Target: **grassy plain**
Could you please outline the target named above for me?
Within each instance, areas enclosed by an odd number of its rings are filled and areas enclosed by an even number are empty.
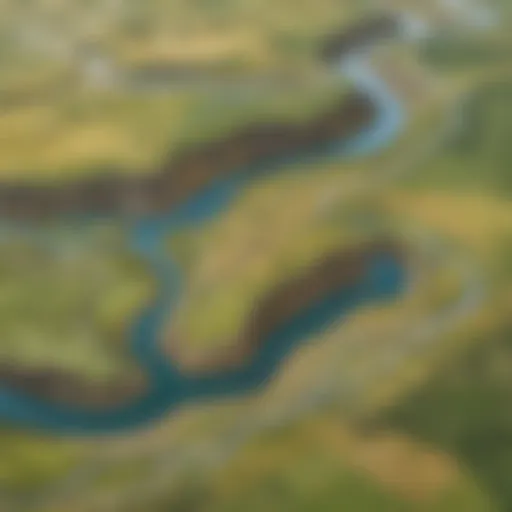
[[[50,103],[25,104],[8,110],[0,119],[0,179],[48,183],[108,172],[148,173],[156,171],[162,163],[183,149],[227,136],[238,128],[260,121],[296,121],[317,115],[342,98],[345,92],[324,81],[314,88],[298,87],[291,91],[279,90],[267,95],[245,95],[229,98],[224,95],[183,90],[163,95],[105,92],[79,92],[69,93]]]
[[[143,3],[110,1],[106,2],[50,1],[37,0],[23,3],[8,0],[3,3],[0,11],[6,43],[19,43],[49,57],[66,58],[66,44],[71,50],[85,48],[99,48],[121,60],[134,63],[161,63],[215,66],[221,64],[234,68],[257,69],[290,67],[309,64],[316,59],[315,50],[326,33],[340,28],[365,12],[367,2],[354,3],[331,0],[302,0],[299,6],[291,0],[282,1],[278,4],[269,0],[225,0],[221,2],[177,0],[171,3],[161,0],[149,0]]]
[[[0,71],[2,75],[0,86],[0,179],[54,181],[107,172],[144,172],[155,169],[165,159],[187,146],[227,134],[250,122],[294,119],[320,111],[342,96],[317,63],[316,49],[327,29],[343,27],[358,9],[342,7],[332,0],[304,1],[300,9],[267,1],[251,2],[232,1],[219,3],[151,0],[137,6],[134,2],[31,1],[22,3],[9,0],[0,5]],[[289,89],[265,87],[255,92],[245,69],[246,89],[242,84],[238,94],[227,94],[221,90],[197,90],[180,83],[181,66],[206,70],[206,75],[195,80],[208,80],[208,74],[218,75],[223,62],[238,62],[259,74],[275,75],[276,70],[292,69],[306,76],[324,77],[312,84],[296,77]],[[130,82],[130,73],[138,68],[170,71],[170,76],[159,80],[159,92],[141,89]],[[229,89],[238,78],[223,78]]]
[[[11,234],[3,236],[0,242],[0,279],[2,284],[0,294],[0,362],[13,368],[60,371],[98,382],[109,382],[129,377],[137,369],[130,355],[126,337],[129,326],[151,295],[152,289],[151,279],[142,263],[129,253],[122,232],[113,228],[101,227],[75,230],[68,228],[56,229],[45,238]]]

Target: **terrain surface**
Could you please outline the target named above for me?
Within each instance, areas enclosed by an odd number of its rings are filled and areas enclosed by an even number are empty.
[[[289,172],[261,176],[205,225],[189,224],[162,240],[162,253],[182,266],[182,300],[172,315],[164,309],[161,316],[186,336],[186,349],[195,354],[213,353],[251,317],[251,307],[272,290],[322,261],[326,254],[384,236],[407,243],[409,280],[403,293],[389,301],[364,305],[312,335],[292,353],[278,373],[255,393],[191,405],[144,428],[115,437],[72,438],[22,429],[7,420],[0,432],[0,509],[15,512],[143,510],[320,510],[505,511],[510,509],[509,351],[511,298],[510,254],[512,225],[509,128],[512,104],[510,64],[510,3],[505,0],[469,3],[402,0],[377,6],[398,9],[409,21],[407,37],[382,44],[369,55],[372,68],[402,104],[408,117],[403,131],[378,153],[352,159],[329,158],[289,162]],[[65,251],[52,255],[37,246],[34,255],[9,235],[2,250],[3,332],[0,354],[10,367],[58,365],[90,379],[133,375],[123,331],[153,290],[149,271],[115,229],[106,234],[75,232],[61,235],[78,254],[65,260],[77,270],[60,270]],[[304,48],[367,15],[333,2],[288,14],[280,17],[261,1],[261,12],[304,42],[299,15],[311,36]],[[308,56],[316,52],[281,53],[269,37],[268,54],[259,61],[251,57],[230,76],[271,75],[286,59],[293,75],[296,69],[333,89],[333,81]],[[171,44],[154,59],[179,59],[187,70],[207,62],[209,69],[226,71],[223,56],[203,58],[188,38],[183,55]],[[136,47],[104,22],[112,41],[99,44],[123,66],[138,66],[154,48],[135,58],[122,56],[121,47]],[[256,2],[234,2],[227,2],[221,31],[231,38],[226,17],[248,24],[257,25]],[[41,167],[21,163],[32,154],[9,142],[4,149],[23,174],[4,174],[30,182]],[[241,94],[254,113],[278,90],[275,106],[289,93],[283,85],[257,96]],[[212,98],[212,104],[224,105],[210,115],[196,111],[199,125],[206,119],[213,135],[227,104]],[[91,306],[91,324],[78,328],[74,310]],[[19,321],[33,307],[24,337],[43,339],[18,343]],[[194,31],[186,24],[196,3],[182,6],[184,32],[192,39]],[[9,91],[5,116],[18,115],[18,108]],[[64,159],[59,176],[67,180],[77,175]],[[247,47],[219,43],[219,56]],[[335,95],[350,92],[350,83],[335,81]],[[180,106],[184,88],[181,84],[168,96]],[[115,95],[104,85],[86,97]],[[80,172],[102,175],[103,169],[86,164]],[[166,6],[147,2],[159,20]],[[51,289],[43,309],[34,297]],[[198,17],[196,34],[210,34]],[[243,109],[232,110],[244,124],[255,117],[238,116]],[[204,19],[224,10],[212,5]],[[175,30],[171,22],[161,22],[163,32]],[[160,143],[167,151],[170,139],[165,134]],[[319,91],[310,81],[302,91]],[[54,161],[47,161],[53,185]],[[4,4],[24,21],[16,6]],[[22,132],[31,123],[19,117]],[[167,329],[162,329],[160,340],[164,349]],[[155,100],[155,113],[167,117]],[[95,142],[83,153],[95,155]],[[186,124],[175,125],[179,137]],[[47,263],[34,267],[33,258]],[[135,144],[126,145],[140,156]],[[25,139],[33,144],[33,131]]]

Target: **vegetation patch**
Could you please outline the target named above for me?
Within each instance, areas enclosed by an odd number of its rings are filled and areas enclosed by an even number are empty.
[[[136,364],[131,357],[127,334],[131,325],[152,293],[151,279],[141,262],[129,254],[121,232],[106,228],[79,230],[56,230],[45,237],[9,234],[0,240],[0,363],[25,370],[46,370],[61,371],[96,382],[105,382],[127,377],[136,370]]]

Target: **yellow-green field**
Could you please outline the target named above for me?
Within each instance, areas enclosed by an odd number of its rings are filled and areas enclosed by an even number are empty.
[[[0,364],[25,371],[51,371],[68,373],[95,383],[107,383],[129,378],[137,372],[135,363],[130,356],[127,340],[128,330],[133,320],[153,293],[151,279],[142,263],[129,253],[122,233],[112,228],[84,228],[79,230],[64,229],[47,235],[56,245],[51,249],[44,241],[11,234],[0,241],[1,252],[0,261]]]
[[[329,32],[345,26],[366,11],[365,3],[330,0],[303,0],[299,5],[289,0],[277,4],[269,0],[230,0],[221,2],[149,0],[143,3],[110,1],[105,2],[55,1],[40,0],[24,3],[8,0],[1,5],[2,28],[8,35],[6,42],[21,44],[40,53],[48,58],[66,57],[65,45],[73,51],[87,45],[102,48],[122,61],[137,63],[151,62],[156,63],[213,65],[226,64],[235,68],[281,68],[299,63],[303,66],[315,60],[315,52],[321,39]]]
[[[103,172],[148,172],[177,151],[194,143],[222,136],[249,122],[295,119],[319,112],[343,95],[339,82],[334,85],[317,64],[316,47],[329,28],[344,26],[359,10],[331,0],[304,1],[300,9],[267,1],[253,2],[232,1],[213,5],[201,2],[165,2],[153,0],[139,4],[124,2],[35,1],[22,3],[9,0],[0,5],[0,71],[2,75],[0,82],[0,179],[37,180],[59,180]],[[221,62],[238,62],[258,73],[264,72],[271,83],[276,70],[292,69],[297,75],[321,77],[312,83],[296,77],[289,89],[265,87],[260,91],[241,85],[237,94],[227,94],[220,89],[199,91],[179,82],[180,68],[206,69],[207,75],[196,80],[208,80],[208,74],[216,76],[231,88],[238,78],[221,77],[219,69]],[[143,78],[147,67],[173,72],[173,66],[177,67],[176,77],[163,78],[158,94],[142,90],[130,82],[131,71],[140,68]],[[102,73],[111,78],[105,80],[96,76],[98,60]]]
[[[66,95],[55,103],[26,105],[9,109],[0,118],[0,179],[29,181],[70,180],[80,176],[110,172],[155,172],[164,161],[185,148],[226,136],[248,123],[262,121],[297,121],[319,114],[343,97],[343,92],[328,83],[321,83],[313,90],[303,87],[292,91],[280,90],[268,96],[229,98],[218,95],[181,91],[165,95],[144,95],[105,93],[79,93]]]

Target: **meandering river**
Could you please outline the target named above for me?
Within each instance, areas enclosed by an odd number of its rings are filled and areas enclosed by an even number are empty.
[[[128,222],[132,248],[145,259],[155,275],[159,287],[156,299],[142,313],[130,332],[130,341],[134,356],[150,378],[146,393],[129,404],[113,407],[107,410],[90,410],[79,406],[56,404],[7,388],[0,388],[0,420],[16,425],[59,433],[94,434],[122,431],[143,425],[168,413],[187,403],[257,390],[276,372],[283,361],[298,345],[329,324],[333,319],[341,317],[366,302],[383,299],[398,294],[403,288],[407,276],[401,263],[390,256],[375,255],[363,279],[328,296],[275,330],[262,342],[257,354],[241,366],[205,376],[185,375],[163,351],[160,342],[161,331],[179,300],[182,288],[182,275],[179,268],[164,248],[163,240],[175,230],[194,224],[201,224],[219,213],[256,175],[253,169],[241,169],[200,192],[178,207],[162,215],[150,216]],[[351,52],[334,69],[349,79],[357,90],[370,98],[375,107],[376,114],[371,124],[362,131],[341,142],[331,144],[318,153],[294,155],[269,164],[265,171],[277,172],[292,163],[320,157],[343,159],[359,158],[376,153],[391,143],[401,131],[405,120],[405,111],[400,101],[371,67],[367,51]]]

